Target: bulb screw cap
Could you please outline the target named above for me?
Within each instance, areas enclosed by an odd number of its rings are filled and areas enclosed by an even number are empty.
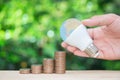
[[[84,51],[86,53],[91,57],[95,57],[94,58],[98,56],[99,54],[98,49],[94,44],[95,43],[90,44]]]

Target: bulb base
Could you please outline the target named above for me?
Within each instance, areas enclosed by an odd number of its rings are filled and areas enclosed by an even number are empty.
[[[98,50],[98,49],[94,44],[94,43],[90,44],[84,51],[86,53],[91,57],[95,57],[94,58],[98,56],[99,55]]]

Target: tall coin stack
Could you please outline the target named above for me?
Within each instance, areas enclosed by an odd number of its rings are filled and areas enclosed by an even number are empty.
[[[42,65],[37,64],[33,64],[32,66],[31,64],[31,71],[33,74],[37,74],[42,73]]]
[[[55,52],[55,73],[61,74],[65,73],[66,67],[66,53],[63,51],[59,51]]]
[[[43,71],[45,74],[49,74],[53,73],[54,69],[54,59],[50,59],[46,58],[43,60]]]

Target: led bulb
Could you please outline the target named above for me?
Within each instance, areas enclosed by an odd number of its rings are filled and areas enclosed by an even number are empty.
[[[76,47],[82,51],[83,51],[89,55],[91,57],[97,57],[99,53],[98,52],[98,48],[94,45],[93,41],[89,35],[86,28],[79,20],[75,19],[71,18],[73,19],[69,19],[64,22],[61,28],[61,37],[63,38],[64,42],[65,42],[72,46]]]

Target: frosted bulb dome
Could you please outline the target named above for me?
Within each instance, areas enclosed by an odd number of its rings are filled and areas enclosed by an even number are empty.
[[[64,22],[63,23],[60,29],[60,34],[63,40],[64,40],[72,33],[74,29],[78,27],[81,23],[79,20],[72,18],[70,19],[69,19]]]

